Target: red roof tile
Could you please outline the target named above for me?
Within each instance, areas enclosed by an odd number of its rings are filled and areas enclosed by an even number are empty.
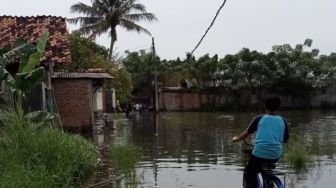
[[[66,22],[65,18],[52,16],[40,16],[28,17],[6,16],[0,16],[0,48],[13,46],[17,38],[21,37],[31,42],[35,42],[45,29],[48,29],[49,33],[49,37],[47,43],[46,49],[44,55],[41,60],[41,62],[67,63],[71,63],[71,57],[68,38],[68,35],[66,27]]]

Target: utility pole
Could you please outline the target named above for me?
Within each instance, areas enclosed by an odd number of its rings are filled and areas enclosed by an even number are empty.
[[[152,51],[153,55],[154,71],[154,79],[155,95],[154,99],[155,103],[155,112],[159,112],[159,102],[158,85],[157,72],[156,59],[155,46],[154,37],[152,37]]]

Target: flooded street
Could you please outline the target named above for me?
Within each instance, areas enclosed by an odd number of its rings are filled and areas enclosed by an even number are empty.
[[[124,143],[131,143],[139,147],[142,155],[141,160],[136,169],[136,184],[126,186],[123,182],[102,186],[106,187],[113,187],[176,188],[194,187],[199,188],[237,188],[242,187],[242,177],[244,165],[239,144],[231,142],[231,138],[244,130],[256,113],[211,113],[189,112],[165,112],[155,116],[153,113],[138,114],[129,119],[121,119],[114,122],[115,130],[109,130],[103,134],[94,136],[95,143],[102,148],[101,153],[102,162],[93,181],[99,182],[114,175],[113,164],[110,152],[105,148]],[[289,169],[286,161],[282,159],[278,164],[278,168],[287,172],[286,183],[288,188],[301,188],[334,187],[333,182],[336,177],[336,112],[308,111],[288,111],[279,113],[288,119],[291,135],[298,135],[303,138],[308,147],[313,160],[307,172],[301,173],[295,173]]]

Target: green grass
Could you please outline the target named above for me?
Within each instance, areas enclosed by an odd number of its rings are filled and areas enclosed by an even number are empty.
[[[37,129],[32,127],[24,121],[15,119],[15,115],[9,114],[1,114],[1,119],[0,158],[0,187],[13,188],[19,187],[32,188],[37,188],[70,187],[80,185],[83,179],[91,174],[95,167],[97,159],[97,153],[94,145],[80,136],[67,134],[61,130],[54,128],[41,128]]]
[[[133,188],[137,188],[141,182],[139,177],[137,173],[136,172],[136,166],[140,159],[141,154],[138,148],[132,144],[128,144],[124,145],[117,145],[112,148],[112,153],[114,164],[117,169],[124,177],[123,179],[124,187]]]
[[[118,119],[122,119],[126,118],[126,117],[125,113],[111,113],[107,115],[109,116],[109,117],[114,120]]]
[[[140,154],[139,149],[135,146],[131,144],[128,144],[124,145],[117,145],[113,147],[112,152],[114,163],[118,169],[122,171],[126,171],[134,169],[140,158]]]
[[[313,160],[309,150],[307,146],[305,145],[304,141],[297,136],[293,136],[295,137],[291,138],[291,141],[287,149],[287,152],[286,159],[288,163],[290,168],[298,172],[307,171],[312,164],[313,164]]]

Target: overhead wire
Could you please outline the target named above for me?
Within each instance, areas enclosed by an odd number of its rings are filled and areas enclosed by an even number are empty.
[[[224,7],[227,1],[228,0],[224,0],[222,4],[220,6],[216,12],[216,13],[209,26],[206,30],[204,34],[203,35],[200,40],[191,52],[190,54],[193,55],[194,53],[201,44],[208,33],[215,23],[215,22],[221,11]],[[182,68],[185,64],[178,67],[169,67],[165,65],[161,62],[160,64],[165,68],[171,70],[176,70]]]
[[[205,37],[208,33],[214,24],[218,16],[225,5],[227,1],[228,0],[224,0],[223,2],[217,11],[215,16],[212,21],[210,25],[207,29],[203,36],[202,36],[200,40],[195,47],[191,52],[192,55],[200,45],[204,39]]]

